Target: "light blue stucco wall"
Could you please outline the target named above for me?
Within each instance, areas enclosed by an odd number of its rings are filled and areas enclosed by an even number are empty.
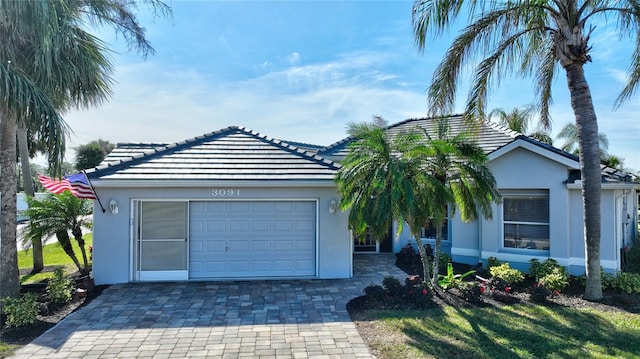
[[[132,200],[149,199],[212,200],[211,190],[221,186],[194,188],[108,188],[95,181],[94,186],[105,208],[112,198],[118,203],[119,211],[116,215],[111,214],[108,209],[106,213],[102,213],[96,201],[94,208],[93,269],[96,284],[104,284],[125,283],[131,281],[133,277],[132,252],[132,236],[130,222],[131,216]],[[267,199],[276,200],[305,199],[318,201],[317,277],[325,279],[336,278],[349,278],[351,274],[352,245],[348,228],[348,215],[338,209],[334,214],[329,213],[329,202],[333,199],[338,199],[335,187],[246,187],[223,184],[223,188],[239,188],[241,195],[232,199],[237,200]]]

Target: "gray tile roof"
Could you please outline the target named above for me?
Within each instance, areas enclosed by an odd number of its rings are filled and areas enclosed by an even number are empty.
[[[510,130],[488,121],[483,121],[480,125],[478,133],[471,139],[481,147],[488,154],[518,138],[521,134]],[[429,133],[434,133],[436,123],[435,118],[420,118],[416,119],[410,119],[388,126],[387,130],[391,135],[417,127],[425,128]],[[347,138],[319,150],[318,154],[324,156],[333,156],[342,157],[347,155],[348,151],[348,145],[353,141],[353,137],[347,137]],[[453,115],[448,117],[451,130],[451,134],[454,136],[462,132],[468,131],[468,126],[464,121],[462,115]]]
[[[137,143],[118,144],[112,153],[108,155],[100,166],[87,172],[90,179],[155,180],[240,180],[244,181],[259,180],[332,180],[340,165],[282,141],[270,138],[242,127],[232,126],[224,129],[178,143],[170,144]]]

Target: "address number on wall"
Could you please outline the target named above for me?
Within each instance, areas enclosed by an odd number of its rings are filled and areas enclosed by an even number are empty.
[[[240,196],[240,190],[238,189],[226,188],[219,188],[215,189],[211,189],[211,195],[214,197],[235,197]]]

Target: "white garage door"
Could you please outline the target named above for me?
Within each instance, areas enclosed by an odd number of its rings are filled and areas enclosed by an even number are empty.
[[[295,277],[316,275],[316,201],[213,201],[211,202],[190,202],[190,243],[189,278],[237,278],[260,277]]]

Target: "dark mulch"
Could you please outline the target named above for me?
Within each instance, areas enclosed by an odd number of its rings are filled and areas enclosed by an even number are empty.
[[[0,328],[0,342],[3,342],[15,348],[29,343],[62,320],[67,316],[79,308],[86,305],[99,296],[109,285],[94,286],[91,290],[87,291],[86,296],[82,297],[74,295],[72,301],[64,305],[59,305],[55,306],[46,302],[45,295],[46,282],[22,286],[21,292],[32,292],[40,295],[42,309],[35,323],[31,325],[17,328]],[[81,280],[77,277],[77,287],[84,287]]]

